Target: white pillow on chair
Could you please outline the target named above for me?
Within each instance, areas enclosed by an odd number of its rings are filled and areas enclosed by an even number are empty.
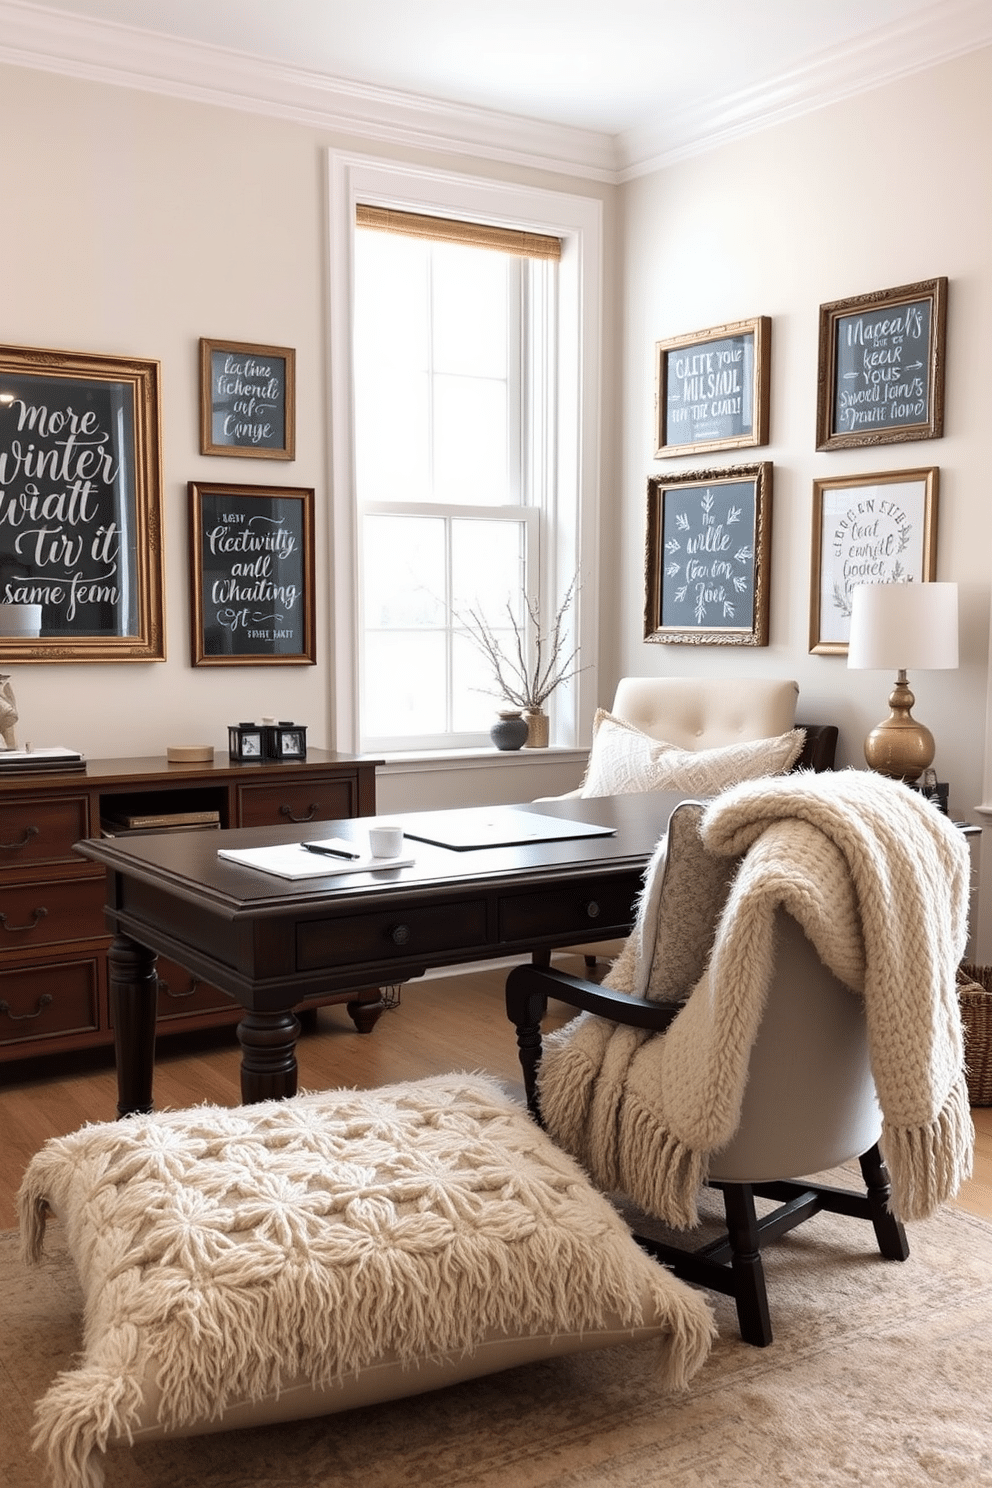
[[[804,730],[798,727],[774,738],[751,740],[699,751],[685,750],[651,736],[602,709],[596,713],[592,746],[581,796],[585,798],[657,790],[679,791],[698,796],[711,796],[742,781],[787,772],[800,756],[805,740]]]

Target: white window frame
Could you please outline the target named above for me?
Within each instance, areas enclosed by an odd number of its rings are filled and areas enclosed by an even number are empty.
[[[329,151],[329,306],[332,538],[333,706],[330,734],[337,748],[351,753],[360,747],[358,664],[359,646],[359,537],[355,479],[352,332],[355,213],[359,203],[498,224],[558,236],[563,241],[558,273],[556,411],[557,434],[550,455],[555,464],[552,501],[546,509],[552,541],[541,545],[543,592],[559,598],[577,569],[582,571],[582,590],[572,615],[583,671],[555,692],[555,744],[572,748],[588,735],[597,695],[599,475],[600,457],[602,266],[602,205],[599,200],[384,161],[374,157]]]

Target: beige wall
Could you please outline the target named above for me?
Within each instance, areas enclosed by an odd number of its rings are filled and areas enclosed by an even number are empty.
[[[844,658],[808,654],[812,479],[934,465],[941,469],[936,577],[961,584],[961,668],[912,676],[919,717],[936,733],[938,774],[951,782],[953,812],[968,816],[982,799],[989,623],[990,527],[988,419],[990,368],[985,355],[992,339],[992,178],[987,157],[992,130],[992,51],[984,51],[634,181],[623,190],[624,329],[623,526],[619,580],[621,668],[625,673],[788,674],[800,681],[800,715],[841,725],[841,762],[861,765],[864,734],[884,715],[891,679],[880,673],[848,672]],[[642,642],[645,482],[649,475],[735,462],[734,455],[653,460],[653,342],[661,338],[759,315],[772,317],[771,444],[735,458],[775,462],[770,646],[745,652]],[[944,275],[949,279],[945,433],[943,439],[819,453],[815,449],[819,304]]]
[[[0,250],[3,290],[2,340],[7,344],[158,358],[162,365],[167,661],[147,664],[19,665],[11,668],[21,719],[18,737],[40,744],[63,743],[95,756],[162,753],[167,743],[204,742],[225,748],[227,723],[268,714],[308,723],[313,744],[335,748],[331,620],[330,449],[328,378],[327,152],[332,146],[372,154],[370,142],[255,115],[27,70],[0,67],[0,198],[5,206]],[[315,487],[317,494],[317,618],[319,666],[194,668],[190,663],[186,482],[194,479]],[[202,336],[293,346],[297,352],[297,458],[291,463],[199,455],[198,338]],[[610,280],[616,279],[611,208],[617,188],[458,156],[425,156],[388,147],[378,153],[451,170],[597,197],[607,203],[606,250]],[[503,762],[494,774],[466,773],[488,800],[521,798]],[[602,461],[611,474],[611,510],[616,500],[617,445],[607,430]],[[548,792],[574,784],[574,758],[560,779],[555,770],[537,770]],[[413,776],[419,803],[429,804],[430,781]],[[524,769],[529,790],[535,766]]]

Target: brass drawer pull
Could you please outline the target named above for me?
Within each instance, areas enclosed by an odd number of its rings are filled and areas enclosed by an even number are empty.
[[[305,815],[295,815],[291,806],[284,804],[279,807],[279,815],[286,817],[291,823],[304,823],[312,821],[316,819],[319,808],[317,804],[311,804]]]
[[[0,912],[0,927],[9,934],[18,933],[33,930],[41,920],[47,916],[48,910],[44,907],[38,907],[33,910],[30,922],[20,925],[8,925],[6,913]]]
[[[4,1014],[12,1021],[19,1021],[30,1020],[38,1017],[46,1006],[50,1005],[54,1000],[51,994],[45,993],[39,997],[37,1006],[35,1011],[18,1015],[11,1012],[9,1003],[0,1000],[0,1014]]]
[[[36,826],[30,825],[25,829],[23,837],[20,841],[7,843],[0,843],[0,849],[7,850],[17,850],[23,848],[28,845],[32,837],[39,835],[40,829]]]
[[[157,978],[157,990],[173,1000],[181,1000],[193,996],[200,988],[200,984],[197,978],[191,978],[190,985],[186,991],[178,991],[171,988],[169,983]]]

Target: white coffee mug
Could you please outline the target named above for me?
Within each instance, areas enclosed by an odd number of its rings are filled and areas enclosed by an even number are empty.
[[[386,858],[399,856],[402,851],[403,837],[402,828],[397,825],[385,824],[369,828],[369,842],[371,856],[378,858]]]

